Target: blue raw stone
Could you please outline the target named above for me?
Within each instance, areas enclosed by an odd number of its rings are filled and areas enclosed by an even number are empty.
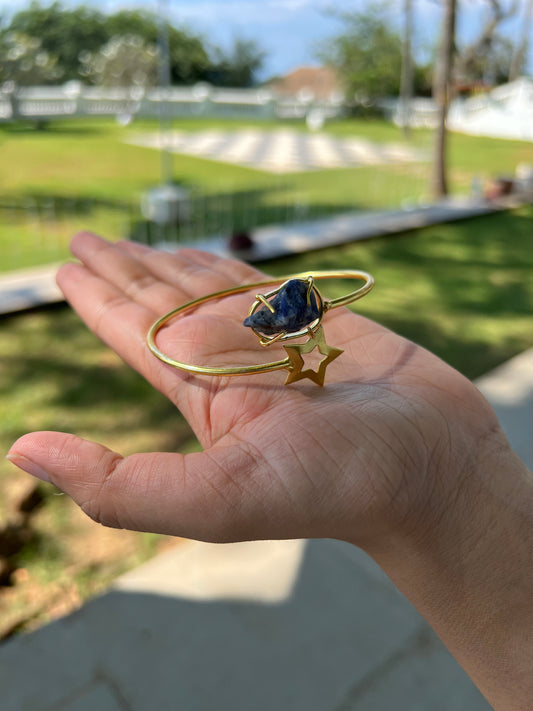
[[[298,279],[292,279],[287,282],[269,302],[275,310],[274,314],[265,306],[263,306],[245,319],[244,326],[253,328],[268,336],[273,336],[283,332],[294,333],[303,329],[321,316],[314,291],[311,289],[310,304],[307,303],[308,282]]]

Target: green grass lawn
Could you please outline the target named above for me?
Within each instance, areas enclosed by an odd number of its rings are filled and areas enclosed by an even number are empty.
[[[137,121],[125,128],[110,120],[81,119],[51,123],[45,131],[35,131],[30,124],[0,125],[0,147],[3,163],[9,168],[0,174],[0,271],[57,260],[66,256],[69,239],[79,229],[90,229],[114,239],[129,236],[131,224],[140,220],[139,206],[142,193],[160,181],[160,158],[156,150],[127,144],[123,140],[134,133],[158,130],[155,121]],[[384,166],[293,174],[281,176],[249,168],[176,154],[173,158],[174,179],[197,195],[194,228],[184,228],[184,239],[220,233],[229,234],[231,230],[284,221],[291,210],[298,210],[305,218],[334,211],[398,204],[404,199],[414,199],[425,192],[427,167],[423,164],[389,167]],[[332,123],[333,132],[361,136],[376,141],[399,140],[399,131],[383,122]],[[173,127],[178,130],[202,130],[213,127],[234,130],[251,125],[269,130],[286,125],[280,122],[217,121],[206,119],[175,121]],[[289,123],[293,129],[306,130],[305,124]]]
[[[67,255],[69,238],[79,229],[90,229],[114,239],[130,236],[132,223],[138,222],[140,197],[144,190],[159,183],[160,160],[156,150],[126,144],[123,139],[140,131],[155,131],[158,127],[154,121],[136,121],[126,128],[109,119],[79,119],[51,122],[45,131],[37,131],[29,124],[0,124],[0,148],[4,169],[0,173],[0,270],[4,271],[61,259]],[[175,154],[173,158],[174,180],[192,189],[193,195],[201,196],[195,210],[195,225],[182,230],[186,240],[198,235],[226,234],[234,228],[279,222],[296,211],[304,218],[346,210],[390,207],[429,199],[430,171],[428,162],[412,164],[315,171],[278,176],[249,168]],[[491,176],[513,173],[519,162],[533,162],[533,144],[457,135],[450,138],[450,174],[452,191],[468,191],[473,175],[485,180]],[[383,120],[343,120],[327,124],[325,130],[337,136],[356,136],[379,143],[404,141],[399,129]],[[178,130],[200,130],[211,128],[234,130],[251,125],[268,130],[289,126],[295,130],[306,131],[305,123],[196,120],[174,121],[173,127]],[[431,157],[433,134],[425,129],[412,132],[411,143]]]

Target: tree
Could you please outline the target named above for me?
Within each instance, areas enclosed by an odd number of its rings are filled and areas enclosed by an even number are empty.
[[[515,0],[505,7],[502,0],[487,0],[489,13],[485,22],[482,26],[478,35],[473,42],[457,51],[454,72],[456,84],[469,86],[477,83],[498,84],[506,81],[509,73],[513,51],[512,43],[498,32],[500,26],[516,12],[517,4]]]
[[[263,65],[266,54],[257,44],[254,40],[249,40],[242,38],[236,38],[230,51],[226,53],[219,49],[215,50],[217,58],[209,73],[210,80],[213,84],[221,86],[246,87],[252,86],[256,81],[257,74]]]
[[[124,10],[108,16],[82,5],[71,9],[64,8],[58,0],[48,7],[42,6],[37,0],[33,0],[28,8],[15,14],[9,23],[0,32],[0,41],[11,31],[39,40],[42,50],[57,58],[57,65],[61,70],[61,76],[54,78],[54,82],[88,77],[86,62],[88,53],[93,56],[114,37],[129,35],[142,38],[147,46],[157,43],[158,29],[156,16],[148,12]],[[206,79],[211,61],[202,41],[191,33],[168,26],[171,74],[174,83],[187,84]]]
[[[434,91],[434,97],[438,111],[438,122],[435,139],[435,149],[433,165],[433,192],[436,198],[444,197],[448,193],[447,176],[447,165],[446,161],[447,153],[447,135],[446,122],[451,90],[452,68],[455,44],[456,0],[445,0],[445,5],[440,44],[436,61]]]
[[[393,27],[385,5],[381,3],[359,12],[345,13],[337,15],[344,23],[344,31],[327,42],[327,46],[319,52],[320,57],[328,64],[336,68],[343,83],[348,101],[368,106],[385,96],[398,96],[400,88],[400,68],[402,60],[402,41],[398,33]]]
[[[157,47],[153,44],[146,43],[144,39],[136,35],[114,36],[96,53],[87,52],[82,54],[81,59],[82,65],[81,74],[95,84],[103,86],[139,86],[144,87],[156,85],[158,73],[157,58]]]
[[[167,25],[171,82],[177,84],[191,84],[208,79],[209,70],[212,63],[207,50],[200,38],[184,30],[179,29],[169,24]],[[129,34],[143,38],[146,43],[157,45],[159,32],[157,17],[152,13],[141,11],[122,10],[106,18],[106,27],[110,38],[117,35]]]
[[[519,77],[524,71],[528,52],[529,44],[528,38],[531,30],[533,14],[533,0],[527,0],[521,32],[519,41],[514,51],[509,72],[508,80],[513,81]]]
[[[57,1],[46,7],[35,0],[32,1],[28,8],[15,14],[4,33],[15,32],[39,40],[41,49],[58,58],[57,64],[61,71],[61,76],[49,79],[54,82],[78,79],[80,66],[79,53],[85,51],[96,52],[109,38],[103,15],[97,11],[81,6],[73,10],[65,9]]]
[[[41,41],[37,38],[16,32],[7,32],[0,39],[0,84],[11,80],[17,84],[45,84],[58,81],[62,76],[63,72],[59,65],[57,56],[51,54],[42,47]]]

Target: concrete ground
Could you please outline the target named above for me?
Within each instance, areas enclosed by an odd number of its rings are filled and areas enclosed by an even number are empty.
[[[36,632],[14,639],[0,647],[1,711],[152,711],[156,710],[233,711],[378,711],[382,710],[481,711],[490,708],[412,606],[395,589],[363,554],[346,544],[326,540],[267,542],[220,545],[189,543],[175,548],[120,579],[110,592],[84,606],[81,610]]]

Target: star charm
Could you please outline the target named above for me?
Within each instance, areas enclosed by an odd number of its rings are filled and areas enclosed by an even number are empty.
[[[319,386],[323,386],[324,382],[327,365],[343,353],[342,349],[329,346],[326,343],[322,326],[320,327],[310,339],[306,343],[297,345],[288,346],[284,346],[289,358],[290,364],[286,367],[290,370],[284,385],[286,385],[307,378],[311,380]],[[303,370],[304,360],[301,355],[312,352],[314,348],[318,348],[319,352],[326,357],[321,360],[317,372],[309,368]]]

